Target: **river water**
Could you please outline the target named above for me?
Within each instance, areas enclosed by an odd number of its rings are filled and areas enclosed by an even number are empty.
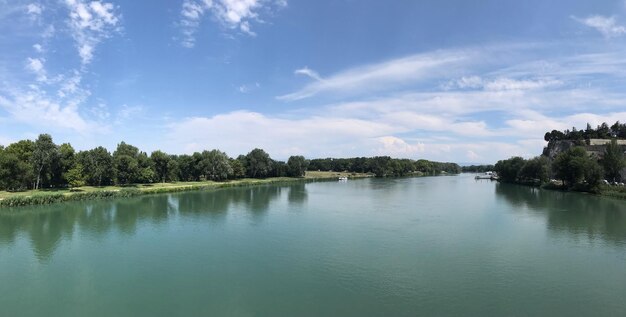
[[[470,174],[458,176],[390,179],[374,179],[264,186],[158,195],[119,200],[70,203],[0,211],[0,316],[543,316],[626,316],[626,202],[582,194],[545,191],[521,186],[474,180]]]

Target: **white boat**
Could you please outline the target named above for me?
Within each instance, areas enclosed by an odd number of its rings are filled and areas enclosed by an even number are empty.
[[[339,177],[338,180],[341,181],[347,181],[348,179],[348,177],[342,176],[343,177]]]
[[[497,174],[496,172],[488,171],[481,175],[477,175],[476,174],[475,179],[484,179],[497,180],[498,178]]]

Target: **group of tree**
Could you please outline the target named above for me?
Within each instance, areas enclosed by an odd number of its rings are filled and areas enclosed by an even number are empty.
[[[243,178],[290,177],[303,177],[307,170],[334,171],[362,173],[371,173],[377,176],[403,176],[418,173],[430,175],[444,173],[456,174],[462,170],[456,163],[443,163],[424,160],[396,159],[386,156],[337,159],[332,158],[308,160],[301,156],[291,156],[286,162],[274,160],[263,149],[254,149],[247,154],[232,158],[225,153],[218,150],[207,150],[189,155],[172,155],[158,150],[149,154],[128,143],[120,142],[112,153],[103,147],[77,152],[68,142],[57,146],[49,134],[42,134],[35,140],[22,140],[0,148],[0,190],[16,191],[29,189],[77,187],[86,185],[97,186],[140,184],[164,182],[213,180],[218,181]]]
[[[429,175],[435,175],[443,173],[453,174],[457,174],[461,172],[460,166],[455,163],[444,163],[425,160],[397,159],[386,156],[379,156],[375,157],[333,158],[315,159],[311,160],[307,170],[314,171],[330,171],[360,173],[371,173],[379,177],[394,176],[405,176],[418,173]]]
[[[233,158],[218,150],[196,152],[190,155],[172,155],[159,151],[154,151],[150,155],[127,143],[121,142],[113,153],[102,147],[76,152],[68,142],[57,146],[49,134],[41,134],[35,141],[23,140],[11,144],[6,147],[0,146],[0,190],[20,190],[46,188],[76,187],[86,185],[96,186],[119,185],[165,182],[210,180],[219,181],[242,178],[262,178],[278,176],[300,177],[304,175],[309,163],[303,156],[292,156],[285,162],[274,160],[262,149],[254,149],[250,153]]]
[[[597,126],[594,130],[588,122],[585,130],[578,130],[575,126],[570,130],[561,131],[555,130],[548,132],[544,135],[544,141],[551,142],[564,140],[577,141],[581,141],[593,139],[611,139],[613,138],[626,139],[626,124],[622,124],[618,121],[610,126],[606,123]]]
[[[462,166],[461,169],[463,173],[484,173],[490,171],[494,171],[495,168],[494,165],[470,165],[468,166]]]
[[[582,147],[573,147],[560,153],[551,161],[545,156],[541,156],[528,160],[519,157],[515,157],[497,162],[494,168],[502,182],[519,183],[545,184],[552,178],[562,181],[563,186],[571,189],[595,191],[604,179],[615,182],[620,180],[620,173],[626,166],[626,161],[624,157],[624,151],[617,143],[614,138],[606,147],[604,153],[599,157],[592,156]]]

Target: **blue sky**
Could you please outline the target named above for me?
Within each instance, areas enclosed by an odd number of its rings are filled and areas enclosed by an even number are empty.
[[[0,0],[0,145],[50,132],[57,143],[70,142],[79,150],[103,145],[112,150],[122,140],[148,151],[159,149],[176,154],[218,148],[235,157],[259,146],[280,160],[299,153],[311,158],[385,155],[462,162],[492,162],[515,155],[530,157],[541,153],[545,131],[626,120],[626,1],[400,1],[195,0],[115,1],[50,0],[34,1]]]

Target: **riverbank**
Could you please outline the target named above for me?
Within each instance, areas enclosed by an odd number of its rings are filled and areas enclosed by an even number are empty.
[[[214,189],[230,187],[297,182],[307,182],[336,180],[340,177],[355,178],[367,178],[373,175],[362,173],[328,172],[311,171],[306,173],[305,177],[280,177],[261,179],[242,179],[219,182],[209,181],[187,182],[168,183],[140,184],[121,187],[117,186],[109,186],[101,187],[85,186],[72,189],[55,189],[33,190],[18,192],[12,192],[0,191],[0,207],[13,207],[35,205],[41,205],[71,201],[81,201],[116,198],[122,198],[143,195]]]
[[[626,187],[622,186],[604,185],[600,185],[596,190],[592,191],[579,187],[567,188],[561,185],[556,183],[552,183],[540,184],[536,182],[509,182],[507,183],[519,185],[534,187],[543,189],[547,190],[569,192],[573,192],[582,193],[600,196],[604,197],[608,197],[626,200]]]

